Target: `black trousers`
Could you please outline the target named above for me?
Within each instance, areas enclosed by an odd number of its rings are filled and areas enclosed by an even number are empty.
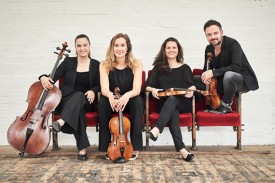
[[[137,96],[130,99],[129,100],[123,112],[129,112],[130,114],[131,129],[130,130],[130,137],[133,148],[135,151],[142,150],[143,146],[142,134],[143,122],[142,122],[144,111],[144,104],[143,100],[141,96]],[[111,134],[109,128],[109,122],[111,118],[111,116],[114,112],[112,110],[110,106],[109,100],[106,96],[101,96],[100,99],[98,107],[99,117],[99,151],[103,152],[107,152],[108,147],[110,142],[111,142]]]
[[[159,119],[158,120],[154,127],[157,127],[161,133],[166,125],[168,125],[170,132],[172,136],[175,147],[175,148],[177,152],[184,148],[185,148],[185,144],[184,144],[182,139],[182,135],[179,123],[179,113],[186,112],[191,112],[192,110],[192,102],[190,98],[186,98],[182,96],[169,96],[159,107],[161,108],[160,113]]]
[[[224,75],[222,81],[221,79],[218,81],[222,82],[222,87],[223,91],[217,91],[220,93],[224,92],[223,93],[222,104],[223,105],[227,107],[230,107],[233,101],[234,95],[235,97],[236,92],[241,92],[245,93],[249,91],[244,82],[242,75],[238,73],[230,71],[227,71]],[[202,84],[201,76],[194,76],[194,82],[197,89],[201,90],[205,90],[206,88],[205,84],[203,82]],[[203,99],[204,97],[200,94],[196,94],[196,97],[199,99]]]
[[[60,113],[60,119],[64,120],[65,122],[64,126],[62,126],[61,130],[63,133],[74,134],[76,141],[77,148],[79,151],[90,146],[86,130],[86,121],[85,112],[94,110],[95,108],[94,104],[89,104],[89,103],[86,96],[81,92],[74,92],[69,95],[65,97],[62,97],[62,99],[59,105],[56,110],[59,115]]]

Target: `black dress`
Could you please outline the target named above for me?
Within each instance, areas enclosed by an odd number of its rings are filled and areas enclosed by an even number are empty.
[[[123,112],[130,112],[130,120],[131,124],[130,137],[132,144],[134,150],[142,150],[143,146],[142,137],[142,131],[143,121],[142,123],[144,108],[144,103],[140,95],[135,97],[130,98]],[[98,107],[99,115],[99,151],[106,152],[111,141],[111,135],[109,129],[109,120],[111,119],[111,115],[114,113],[111,108],[108,97],[102,96],[101,95]],[[121,91],[120,94],[121,96],[133,88],[133,84],[134,76],[131,68],[127,68],[120,70],[115,68],[109,72],[109,90],[113,92],[115,87],[119,87]]]

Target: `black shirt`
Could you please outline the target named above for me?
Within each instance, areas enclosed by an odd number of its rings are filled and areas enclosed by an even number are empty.
[[[78,72],[77,71],[75,80],[74,85],[74,91],[81,91],[82,93],[86,93],[89,89],[89,72]]]
[[[220,54],[216,57],[214,56],[210,63],[210,67],[213,71],[213,75],[217,78],[219,83],[221,83],[221,88],[223,83],[219,81],[222,81],[225,72],[230,71],[235,72],[241,74],[244,80],[244,82],[247,88],[251,90],[255,90],[259,88],[257,79],[255,74],[247,59],[245,54],[242,49],[240,45],[236,40],[226,36],[223,36],[223,42],[222,40],[221,50]],[[204,71],[206,70],[207,62],[207,53],[210,52],[214,55],[214,49],[213,45],[210,44],[206,47],[205,52],[205,56]]]

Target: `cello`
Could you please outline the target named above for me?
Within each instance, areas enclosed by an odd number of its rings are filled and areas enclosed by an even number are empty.
[[[211,108],[215,110],[216,109],[219,107],[220,107],[220,101],[219,94],[217,92],[217,80],[214,76],[213,78],[212,76],[210,84],[207,84],[206,87],[206,91],[208,91],[208,95],[207,93],[205,100],[206,100],[206,105],[211,106]],[[209,51],[207,54],[207,70],[211,69],[210,68],[210,61],[213,56]]]
[[[112,140],[110,144],[109,145],[107,152],[109,158],[116,163],[123,163],[131,158],[133,154],[133,148],[131,143],[128,139],[127,134],[129,133],[130,127],[130,122],[128,118],[123,116],[122,111],[120,108],[119,112],[119,116],[113,117],[109,122],[109,128],[112,135]],[[117,86],[114,91],[115,95],[115,98],[118,99],[120,98],[120,90]]]
[[[25,152],[31,155],[40,154],[46,150],[50,142],[50,130],[48,125],[48,121],[50,113],[56,108],[60,101],[62,96],[61,92],[54,84],[52,89],[48,90],[44,89],[40,81],[37,81],[30,86],[27,99],[28,105],[27,109],[22,116],[17,116],[14,122],[10,126],[7,132],[7,136],[8,142],[11,146],[19,151],[19,156],[23,157]],[[49,78],[53,79],[56,69],[60,61],[64,55],[69,56],[63,53],[66,51],[70,52],[70,50],[65,50],[68,46],[65,41],[61,50],[58,46],[56,50],[60,50],[60,53],[54,52],[54,53],[58,54],[58,57]]]

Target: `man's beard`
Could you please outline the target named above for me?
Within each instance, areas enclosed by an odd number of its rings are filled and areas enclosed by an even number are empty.
[[[213,46],[217,46],[221,44],[222,41],[221,40],[216,43],[217,44],[212,43]],[[213,39],[216,40],[218,39]],[[212,39],[211,42],[213,41]]]

